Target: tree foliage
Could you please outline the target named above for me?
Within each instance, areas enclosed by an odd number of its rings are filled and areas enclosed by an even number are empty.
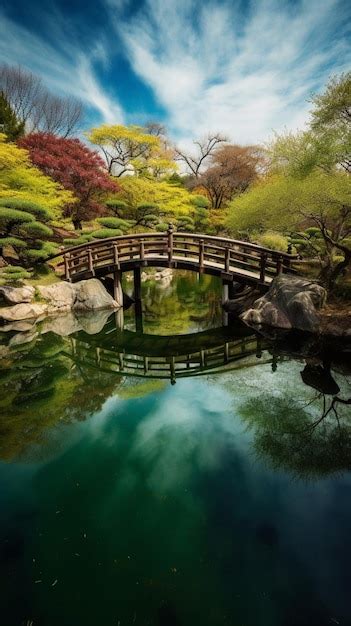
[[[24,130],[24,123],[18,120],[15,114],[5,96],[1,91],[0,94],[0,131],[6,135],[8,141],[15,141],[23,134]]]
[[[319,260],[321,269],[320,277],[331,288],[338,278],[351,265],[351,180],[349,173],[348,156],[351,152],[351,73],[330,80],[324,93],[313,98],[314,107],[310,127],[305,132],[279,134],[268,148],[272,172],[245,194],[231,203],[228,216],[228,225],[233,232],[249,232],[269,229],[280,230],[284,234],[291,234],[291,240],[303,256],[313,256]]]
[[[157,181],[141,177],[128,177],[120,179],[121,190],[116,199],[117,203],[115,207],[114,212],[117,216],[130,221],[133,228],[142,226],[151,228],[160,223],[171,221],[176,224],[178,219],[185,216],[193,216],[195,208],[192,202],[192,196],[187,190],[183,188],[165,181]],[[121,205],[118,204],[121,200],[126,204]],[[108,204],[111,207],[112,198]]]
[[[72,203],[74,199],[70,192],[62,189],[59,185],[31,164],[27,151],[11,143],[6,143],[4,134],[0,138],[0,224],[1,246],[0,255],[7,255],[27,267],[46,260],[57,249],[48,239],[53,235],[49,225],[51,219],[59,215],[61,209],[68,203]]]
[[[309,244],[314,256],[319,259],[321,267],[321,278],[331,286],[351,261],[351,247],[349,242],[351,234],[351,178],[345,173],[338,171],[329,174],[318,170],[303,178],[287,176],[283,174],[270,176],[256,184],[252,189],[233,201],[229,208],[228,225],[231,231],[238,235],[247,235],[251,232],[262,232],[266,230],[277,230],[292,236],[293,243],[297,244],[296,232],[300,232],[300,238],[307,240],[302,231],[309,227],[315,227],[319,232],[318,245],[311,240]]]
[[[339,163],[346,171],[351,172],[351,71],[330,79],[323,94],[315,95],[312,99],[313,105],[311,127],[314,134],[319,138],[320,142],[326,143],[329,147],[328,151],[335,163]]]
[[[4,200],[0,209],[0,235],[1,243],[0,254],[4,257],[4,250],[8,248],[13,251],[21,264],[28,267],[38,262],[42,262],[57,251],[56,246],[47,240],[53,233],[49,226],[36,218],[36,215],[44,215],[41,211],[42,207],[30,206],[29,202],[22,204],[19,198],[15,205],[17,208],[6,207],[6,200]],[[13,198],[10,204],[14,205]]]
[[[210,162],[210,166],[205,170],[203,174],[196,179],[195,184],[205,189],[210,199],[212,208],[219,209],[235,196],[245,191],[248,187],[257,177],[261,158],[257,147],[253,146],[241,146],[228,144],[219,147],[211,157]]]
[[[104,201],[108,192],[119,190],[117,185],[110,178],[105,171],[103,162],[97,153],[91,150],[78,139],[64,138],[46,133],[36,133],[27,136],[20,141],[20,145],[28,149],[32,162],[43,172],[59,183],[66,189],[73,193],[77,201],[66,205],[64,215],[70,217],[76,229],[82,229],[82,220],[89,220],[102,213],[104,209]]]
[[[27,150],[23,149],[12,143],[6,143],[6,137],[0,134],[0,198],[6,198],[6,204],[9,200],[13,203],[11,205],[14,209],[18,201],[32,203],[50,212],[50,216],[55,217],[59,217],[64,206],[75,201],[73,194],[69,191],[63,189],[60,185],[44,174],[36,167],[31,162]]]
[[[172,153],[162,140],[160,135],[150,134],[149,129],[134,125],[129,126],[117,125],[104,125],[93,129],[86,135],[90,142],[100,148],[105,157],[109,173],[119,178],[128,173],[154,177],[159,178],[168,173],[172,173],[176,167],[172,159]]]

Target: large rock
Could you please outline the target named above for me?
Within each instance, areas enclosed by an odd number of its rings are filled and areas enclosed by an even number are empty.
[[[240,316],[243,321],[250,325],[264,325],[287,329],[297,329],[305,331],[316,332],[319,326],[319,317],[317,311],[325,304],[327,293],[325,289],[319,285],[307,280],[289,275],[281,275],[274,279],[268,292],[262,297],[255,301],[251,308],[246,311]]]
[[[66,282],[61,282],[46,286],[38,286],[38,291],[41,297],[48,302],[48,313],[62,313],[70,311],[74,306],[76,298],[76,285]]]
[[[37,290],[40,298],[46,302],[41,303],[32,301],[28,303],[22,302],[11,307],[0,308],[0,320],[8,322],[13,322],[21,320],[33,319],[47,315],[51,316],[61,313],[68,313],[74,311],[80,311],[85,312],[106,309],[115,310],[122,306],[114,300],[108,293],[100,281],[96,279],[90,279],[73,284],[66,282],[62,282],[47,286],[38,286]],[[35,289],[30,287],[30,292],[33,301],[35,294]],[[17,293],[16,298],[20,297]],[[69,326],[73,326],[70,322]]]
[[[1,308],[0,311],[0,318],[6,321],[11,322],[22,320],[39,318],[46,315],[49,307],[45,304],[33,303],[22,303],[11,307]]]
[[[110,296],[101,282],[97,279],[90,279],[82,281],[74,285],[76,298],[73,307],[74,310],[87,311],[103,309],[117,309],[120,305]]]
[[[0,286],[0,293],[6,301],[10,304],[28,303],[32,301],[34,297],[35,293],[35,288],[31,286],[16,287],[6,286]]]

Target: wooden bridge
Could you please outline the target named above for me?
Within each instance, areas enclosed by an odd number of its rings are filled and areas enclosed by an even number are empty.
[[[76,281],[93,277],[102,277],[112,274],[115,278],[115,292],[119,287],[121,272],[134,270],[136,298],[140,289],[140,268],[150,266],[176,268],[219,276],[227,286],[236,281],[258,286],[266,290],[275,276],[283,272],[292,272],[291,263],[297,256],[286,253],[279,252],[251,243],[227,238],[174,231],[171,225],[166,233],[153,233],[131,234],[94,241],[73,247],[56,256],[63,256],[63,260],[57,266],[60,273],[65,280]]]

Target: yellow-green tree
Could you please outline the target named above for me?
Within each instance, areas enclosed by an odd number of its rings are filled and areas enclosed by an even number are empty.
[[[31,164],[26,150],[20,148],[12,143],[6,143],[4,135],[0,135],[0,231],[1,245],[0,254],[5,255],[9,250],[9,259],[29,267],[38,262],[44,261],[56,250],[54,245],[49,241],[52,234],[50,223],[51,219],[57,217],[65,204],[74,202],[74,196],[69,192],[64,190],[57,184]]]
[[[255,185],[252,189],[232,202],[228,210],[227,225],[233,234],[243,237],[269,230],[291,235],[293,243],[300,247],[302,252],[319,259],[321,268],[320,278],[331,288],[337,279],[351,263],[351,177],[342,171],[327,173],[321,170],[316,170],[304,177],[294,177],[282,173],[269,176]]]
[[[106,160],[108,170],[111,175],[119,177],[129,173],[159,178],[176,170],[176,165],[173,159],[172,151],[165,145],[160,136],[153,135],[144,127],[133,125],[128,126],[118,125],[103,125],[89,131],[86,135],[90,142],[100,148]]]
[[[351,134],[351,73],[333,79],[329,82],[324,93],[313,98],[313,107],[310,127],[305,132],[279,134],[268,148],[271,165],[269,175],[241,197],[232,202],[229,208],[228,225],[234,232],[243,232],[249,236],[255,231],[261,232],[270,229],[292,234],[292,241],[302,254],[318,258],[321,266],[320,277],[330,288],[351,264],[351,180],[350,176]]]
[[[181,220],[194,217],[196,208],[192,200],[194,196],[184,188],[170,183],[164,180],[160,181],[143,177],[127,176],[119,180],[121,190],[119,194],[109,200],[108,205],[113,213],[119,218],[129,220],[132,227],[148,227],[163,230],[167,227],[167,222],[171,221],[176,225]]]
[[[60,217],[62,208],[66,205],[75,201],[74,195],[69,191],[63,190],[61,186],[45,175],[31,163],[27,150],[20,148],[15,143],[6,143],[4,134],[0,134],[0,198],[15,198],[39,204],[46,209],[50,211],[53,217]]]

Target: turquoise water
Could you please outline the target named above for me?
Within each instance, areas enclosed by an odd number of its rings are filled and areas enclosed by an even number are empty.
[[[351,423],[350,406],[332,398],[345,400],[351,396],[351,379],[344,362],[328,364],[312,348],[292,348],[287,339],[258,341],[252,331],[240,326],[215,330],[221,323],[218,283],[205,276],[198,282],[185,274],[166,287],[145,282],[143,332],[135,336],[134,308],[126,312],[123,331],[112,315],[97,334],[92,333],[94,320],[80,320],[85,329],[61,337],[42,325],[34,338],[19,344],[18,332],[2,332],[0,450],[0,569],[3,624],[43,626],[140,625],[320,626],[351,623],[350,585],[351,527]],[[121,351],[126,358],[161,361],[166,374],[161,380],[152,369],[135,376],[120,363]],[[174,354],[177,384],[170,384],[168,368]],[[187,376],[181,376],[185,354],[193,354]],[[211,355],[216,354],[213,371],[208,366]],[[205,366],[200,356],[206,345]],[[181,332],[175,341],[169,336]]]

